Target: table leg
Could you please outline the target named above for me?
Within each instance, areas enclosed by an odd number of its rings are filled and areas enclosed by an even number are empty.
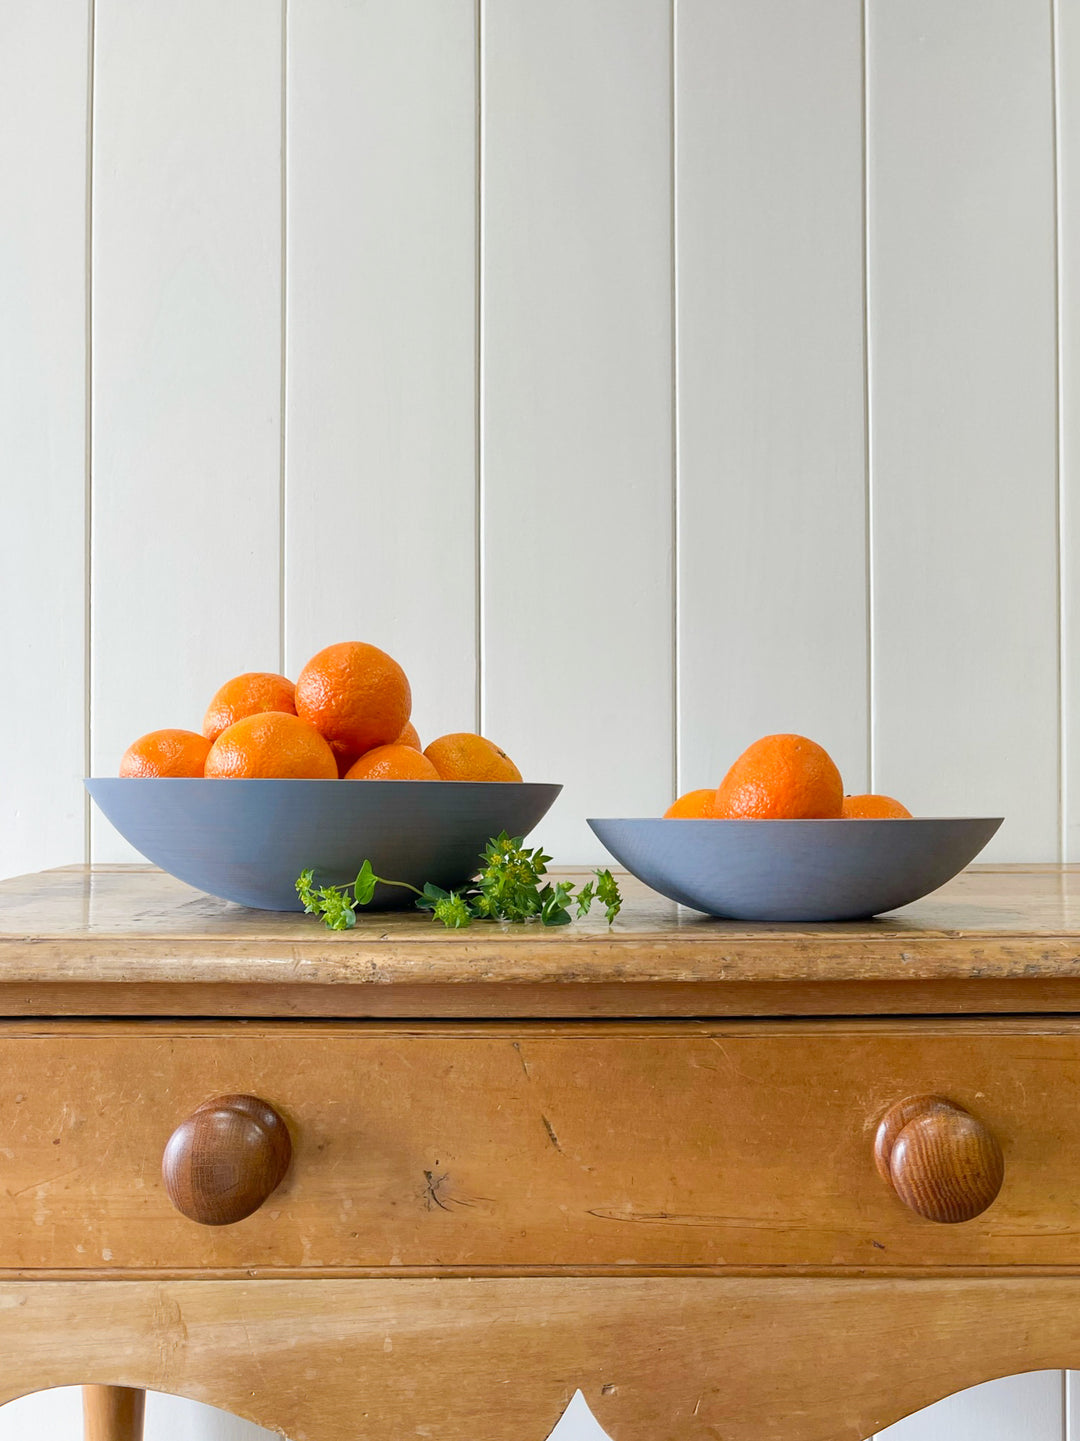
[[[100,1385],[84,1385],[83,1389],[84,1441],[142,1441],[145,1404],[145,1391],[127,1387]]]

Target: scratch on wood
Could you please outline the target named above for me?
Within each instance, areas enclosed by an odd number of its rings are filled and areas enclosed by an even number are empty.
[[[261,1381],[265,1382],[265,1374],[261,1357],[261,1349],[252,1340],[247,1324],[241,1321],[241,1326],[251,1359]],[[185,1328],[185,1340],[186,1338],[186,1326]]]
[[[428,1210],[433,1204],[445,1211],[449,1211],[449,1207],[440,1199],[438,1191],[446,1179],[446,1172],[436,1176],[431,1170],[425,1170],[424,1174],[426,1186],[425,1193]]]
[[[425,1188],[421,1194],[428,1210],[432,1209],[433,1204],[445,1211],[450,1212],[452,1205],[472,1209],[478,1202],[487,1203],[489,1198],[475,1198],[471,1199],[445,1194],[445,1186],[449,1172],[438,1173],[428,1170],[424,1170]]]
[[[555,1132],[548,1118],[541,1112],[541,1119],[551,1143],[559,1154],[564,1154]]]
[[[8,1196],[13,1199],[27,1192],[36,1188],[43,1190],[50,1188],[63,1178],[74,1174],[81,1169],[78,1165],[54,1176],[30,1183],[13,1191],[7,1191]]]
[[[512,1044],[513,1048],[517,1054],[526,1078],[531,1081],[531,1074],[527,1063],[522,1053],[520,1043],[515,1040]]]

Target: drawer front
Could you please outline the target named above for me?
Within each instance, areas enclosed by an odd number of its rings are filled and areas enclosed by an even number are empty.
[[[981,1023],[749,1023],[722,1025],[400,1027],[352,1024],[72,1024],[50,1031],[15,1022],[0,1030],[0,1164],[3,1170],[0,1269],[161,1269],[779,1267],[1080,1266],[1080,1027],[996,1021]],[[199,1226],[174,1210],[161,1179],[161,1155],[172,1130],[216,1094],[252,1093],[276,1108],[287,1121],[294,1151],[285,1179],[255,1213],[229,1226]],[[970,1111],[1000,1143],[1006,1169],[999,1197],[979,1217],[958,1225],[935,1224],[910,1211],[874,1168],[874,1136],[881,1117],[897,1100],[934,1092]]]

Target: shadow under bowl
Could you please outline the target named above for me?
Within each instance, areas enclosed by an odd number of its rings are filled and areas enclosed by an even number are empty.
[[[337,780],[118,778],[87,778],[86,788],[113,827],[150,862],[197,889],[249,907],[285,911],[301,910],[294,883],[302,870],[312,868],[320,885],[350,883],[366,858],[379,875],[421,887],[428,881],[449,890],[463,885],[476,871],[487,839],[504,831],[513,836],[526,835],[545,815],[562,789],[558,784],[436,781],[341,781]],[[406,890],[380,886],[369,910],[410,906],[415,898]]]
[[[588,820],[593,832],[619,862],[651,888],[681,904],[716,917],[751,921],[816,922],[864,919],[907,905],[945,884],[974,859],[1001,826],[1002,818],[830,820],[708,820],[632,818]]]

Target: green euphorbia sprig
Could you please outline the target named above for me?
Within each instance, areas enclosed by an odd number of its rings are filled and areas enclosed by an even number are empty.
[[[356,911],[371,903],[377,885],[398,886],[414,892],[416,908],[427,911],[449,928],[463,928],[476,919],[559,926],[572,922],[571,905],[579,918],[586,915],[595,901],[603,905],[609,925],[613,922],[623,904],[618,886],[609,869],[600,870],[575,893],[572,881],[548,881],[546,867],[551,858],[539,848],[525,849],[522,837],[510,838],[505,832],[487,841],[476,878],[458,891],[448,891],[427,882],[422,889],[409,883],[376,876],[369,860],[365,860],[354,881],[340,885],[316,886],[313,869],[305,869],[295,883],[306,913],[319,915],[330,929],[343,930],[356,926]]]

